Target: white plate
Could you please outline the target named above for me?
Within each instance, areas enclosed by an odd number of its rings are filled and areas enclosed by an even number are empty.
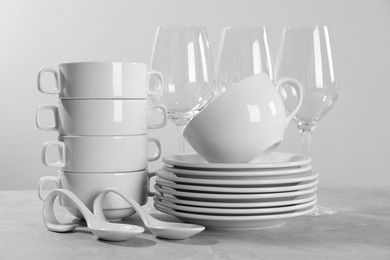
[[[296,167],[308,164],[311,162],[311,158],[307,158],[303,155],[287,153],[274,152],[270,154],[267,158],[258,163],[230,163],[232,164],[224,163],[209,163],[198,154],[190,153],[177,154],[165,156],[163,159],[163,162],[178,167],[182,167],[199,169],[200,168],[204,170],[210,169],[212,170],[219,169],[223,169],[228,170],[235,169],[239,170],[246,169],[272,169],[279,168]]]
[[[158,191],[163,194],[168,194],[180,197],[184,197],[202,201],[211,201],[215,202],[219,201],[234,202],[243,201],[241,202],[258,201],[266,201],[269,199],[277,199],[284,200],[287,198],[296,198],[297,196],[314,193],[316,191],[317,187],[312,188],[303,190],[288,192],[271,193],[249,194],[236,194],[214,193],[202,193],[190,192],[178,191],[171,188],[162,187],[157,184],[153,187]]]
[[[315,210],[315,206],[310,206],[307,208],[295,211],[296,212],[285,214],[282,213],[278,214],[263,215],[245,216],[224,216],[210,215],[187,213],[176,211],[159,205],[154,203],[155,208],[160,211],[164,213],[172,215],[185,222],[190,223],[199,224],[204,226],[208,229],[225,230],[242,230],[267,228],[279,226],[283,224],[290,218],[296,217],[308,214]]]
[[[162,197],[155,196],[154,200],[156,204],[164,207],[188,213],[202,214],[221,215],[233,215],[237,216],[250,215],[255,215],[275,213],[282,213],[280,212],[288,213],[292,213],[297,210],[301,209],[306,208],[315,204],[317,200],[315,199],[306,203],[299,204],[288,206],[277,207],[259,208],[218,208],[198,207],[182,205],[177,204],[167,201]]]
[[[163,194],[157,191],[156,192],[156,196],[170,202],[178,204],[185,205],[203,207],[226,208],[250,208],[271,207],[275,207],[292,205],[309,202],[316,198],[316,193],[309,194],[300,196],[293,198],[287,198],[280,200],[279,198],[275,199],[270,199],[266,201],[254,202],[225,202],[227,201],[220,202],[216,202],[200,201],[182,198],[177,197],[169,194]]]
[[[277,176],[266,176],[261,178],[253,179],[231,179],[223,178],[217,179],[185,178],[179,177],[174,173],[162,169],[156,171],[157,176],[163,179],[172,181],[177,183],[190,184],[206,185],[213,186],[246,186],[267,185],[286,184],[285,186],[295,185],[301,182],[313,180],[318,179],[318,174],[310,171],[299,174],[298,173],[299,177],[294,178],[288,175],[283,177]]]
[[[316,186],[318,183],[318,179],[306,182],[298,183],[300,184],[290,186],[274,187],[244,187],[240,186],[234,187],[227,187],[209,186],[193,185],[189,185],[177,183],[157,177],[156,179],[156,183],[163,187],[167,187],[172,188],[176,190],[187,191],[209,192],[218,193],[261,193],[282,192],[300,190],[310,188]]]
[[[312,169],[312,165],[304,165],[300,167],[292,168],[284,168],[266,171],[262,170],[254,169],[247,169],[236,171],[232,170],[226,171],[228,170],[220,170],[216,171],[210,170],[195,170],[183,168],[179,168],[164,164],[162,169],[175,173],[177,176],[185,178],[219,178],[223,177],[234,178],[256,178],[268,176],[276,176],[289,175],[296,174],[309,171]]]

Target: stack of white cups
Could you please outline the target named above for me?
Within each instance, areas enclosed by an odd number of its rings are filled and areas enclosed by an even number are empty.
[[[163,105],[148,105],[147,95],[158,95],[162,90],[162,78],[160,73],[153,71],[149,71],[147,64],[124,62],[79,62],[59,64],[58,68],[45,67],[38,72],[38,88],[40,92],[48,94],[59,94],[58,105],[41,105],[38,109],[36,115],[36,124],[39,129],[59,132],[58,140],[49,141],[45,143],[42,150],[42,161],[45,166],[59,168],[57,176],[47,176],[40,179],[38,190],[39,197],[43,199],[42,190],[43,184],[48,181],[55,182],[57,187],[70,190],[84,202],[88,208],[92,210],[93,201],[100,191],[106,188],[118,188],[124,190],[142,205],[146,203],[149,192],[149,183],[148,162],[156,160],[161,156],[161,144],[156,138],[147,137],[148,129],[154,129],[164,127],[167,121],[166,110]],[[120,219],[131,215],[135,212],[129,204],[115,194],[109,194],[103,203],[104,214],[109,219]],[[42,78],[45,73],[53,73],[57,85],[53,88],[44,87]],[[82,217],[76,208],[66,198],[61,198],[60,203],[71,213],[77,217]],[[47,111],[54,115],[54,125],[46,126],[42,123],[43,111]],[[149,82],[151,76],[156,77],[160,85],[152,91]],[[162,120],[153,123],[151,118],[152,111],[160,112]],[[150,143],[154,144],[154,152],[149,151]],[[54,157],[59,159],[56,161],[49,161]],[[52,155],[58,150],[57,156]]]

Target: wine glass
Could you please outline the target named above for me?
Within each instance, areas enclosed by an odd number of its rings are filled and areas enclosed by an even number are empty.
[[[335,73],[335,69],[330,32],[328,26],[291,26],[285,28],[283,33],[281,46],[277,58],[275,66],[275,78],[290,77],[297,79],[301,83],[303,90],[303,102],[299,111],[294,118],[299,130],[302,134],[303,152],[306,157],[310,157],[311,137],[314,130],[318,122],[331,108],[340,94],[340,88]],[[335,210],[317,206],[316,215],[327,215],[336,213]],[[292,90],[290,94],[286,91],[283,96],[287,101],[293,99],[294,95]],[[286,102],[287,107],[290,102]]]
[[[165,105],[167,108],[168,117],[175,123],[179,132],[180,147],[180,151],[184,153],[184,139],[182,134],[185,127],[188,123],[212,98],[215,85],[213,76],[214,74],[212,58],[206,29],[204,26],[192,25],[160,25],[157,30],[154,43],[151,60],[151,69],[156,70],[162,73],[164,81],[162,94],[151,97],[156,101]]]
[[[271,54],[267,31],[264,26],[228,26],[230,27],[225,27],[222,33],[216,65],[216,74],[217,94],[220,94],[228,88],[242,79],[260,73],[266,73],[273,81],[273,71]]]

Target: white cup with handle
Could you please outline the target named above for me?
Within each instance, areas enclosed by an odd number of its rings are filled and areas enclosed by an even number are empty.
[[[259,162],[267,156],[282,142],[286,128],[301,106],[303,98],[303,92],[300,83],[296,80],[292,78],[283,78],[279,80],[274,84],[268,76],[263,73],[259,73],[241,80],[218,96],[204,108],[189,122],[184,131],[183,136],[189,142],[196,152],[209,162],[214,163],[240,163]],[[294,90],[297,96],[297,102],[295,108],[291,111],[286,111],[282,96],[285,85],[290,85]]]
[[[48,191],[44,189],[47,184],[54,184],[56,188],[66,189],[72,191],[92,212],[94,199],[103,190],[107,188],[117,188],[125,190],[129,194],[141,205],[146,204],[148,197],[155,195],[150,190],[150,178],[156,175],[154,172],[149,172],[146,170],[130,172],[90,173],[69,172],[58,170],[58,176],[45,176],[40,179],[38,183],[38,197],[44,201]],[[104,210],[104,215],[109,219],[120,219],[133,215],[135,211],[130,204],[129,204],[120,197],[114,194],[111,194],[104,199],[102,206]],[[65,207],[68,212],[77,217],[82,218],[82,214],[76,208],[69,199],[60,197],[60,204]]]
[[[162,93],[163,79],[161,73],[156,71],[149,71],[148,64],[128,62],[71,62],[69,63],[62,63],[55,67],[45,67],[39,70],[37,80],[38,90],[43,93],[48,94],[58,94],[60,99],[146,99],[148,95],[156,95]],[[43,78],[45,74],[54,74],[55,85],[51,87],[44,83]],[[155,77],[159,83],[155,88],[149,82],[151,77]]]
[[[136,100],[95,100],[63,99],[58,101],[58,105],[42,105],[38,107],[36,114],[36,124],[39,129],[47,131],[57,131],[62,135],[135,135],[146,134],[149,129],[156,129],[164,127],[167,121],[167,114],[165,106],[159,104],[149,105],[147,100],[142,99]],[[54,125],[45,125],[42,119],[42,115],[45,111],[50,112],[53,116]],[[157,111],[160,115],[160,122],[152,122],[152,116],[153,111]]]
[[[49,141],[44,144],[42,151],[42,161],[44,165],[66,171],[89,173],[90,172],[121,172],[138,171],[146,169],[149,161],[155,161],[161,156],[161,146],[159,140],[145,135],[134,135],[132,136],[59,136],[57,140]],[[50,161],[50,152],[57,151],[58,161]],[[154,144],[155,148],[153,155],[150,155],[148,150],[149,144]]]

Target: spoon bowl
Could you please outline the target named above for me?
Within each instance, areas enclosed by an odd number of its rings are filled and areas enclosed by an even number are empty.
[[[159,220],[155,218],[149,214],[130,196],[123,191],[118,189],[111,189],[109,188],[102,191],[96,198],[94,202],[94,214],[100,219],[105,220],[102,207],[102,202],[104,198],[108,193],[112,192],[117,194],[129,203],[135,210],[139,215],[145,225],[156,237],[168,239],[185,239],[195,235],[203,231],[205,227],[200,225],[183,223],[167,222]]]
[[[164,222],[154,218],[153,219],[149,219],[149,220],[152,224],[149,223],[148,228],[157,237],[169,239],[185,239],[190,237],[199,233],[205,229],[205,227],[198,225],[194,224],[182,223]]]
[[[112,227],[113,223],[105,222],[100,222],[99,225],[94,225],[91,227],[89,227],[92,233],[100,239],[110,241],[124,241],[129,239],[136,235],[144,232],[144,229],[141,227],[132,225],[120,224],[115,224],[115,229]]]
[[[80,225],[76,223],[69,223],[65,224],[59,222],[55,215],[54,208],[54,202],[57,196],[64,196],[71,200],[83,216],[89,229],[94,235],[103,240],[114,241],[124,241],[144,232],[143,228],[138,226],[126,224],[111,223],[97,217],[85,206],[77,196],[70,191],[65,189],[56,189],[49,194],[44,202],[43,211],[43,217],[46,228],[50,231],[63,233],[72,231]]]

